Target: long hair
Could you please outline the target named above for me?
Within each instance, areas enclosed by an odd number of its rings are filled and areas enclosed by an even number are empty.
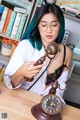
[[[60,24],[60,27],[59,34],[56,40],[56,43],[61,43],[63,39],[65,28],[65,23],[63,14],[60,8],[55,4],[51,4],[47,3],[45,4],[39,8],[37,8],[37,9],[34,16],[32,20],[29,24],[24,33],[21,39],[21,40],[26,39],[28,39],[32,45],[32,46],[38,50],[41,50],[42,46],[42,43],[38,28],[38,25],[41,18],[46,14],[50,13],[50,12],[54,14],[58,20]]]

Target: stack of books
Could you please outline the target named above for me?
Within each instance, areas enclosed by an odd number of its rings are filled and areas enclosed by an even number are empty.
[[[10,3],[6,0],[2,0],[1,3],[3,5],[6,7],[7,7],[12,10],[16,12],[25,13],[27,12],[27,9],[20,6],[19,5],[15,6],[15,4],[12,4]]]
[[[27,17],[28,17],[29,9],[27,9],[31,7],[26,8],[22,6],[25,4],[21,4],[20,0],[19,0],[19,4],[18,1],[13,0],[12,2],[9,0],[2,0],[1,3],[4,7],[3,12],[1,17],[0,26],[0,33],[5,34],[6,34],[6,36],[14,38],[20,40],[20,39],[22,35],[23,31],[26,21]],[[29,7],[29,5],[26,1],[26,5],[24,6],[28,5]],[[14,3],[15,4],[12,3],[13,1]]]
[[[12,0],[14,1],[7,0],[3,0],[1,1],[0,10],[0,36],[2,36],[1,40],[2,42],[1,47],[0,45],[1,50],[1,54],[6,56],[10,56],[10,54],[9,54],[11,50],[8,47],[9,43],[9,41],[13,40],[12,41],[14,42],[12,42],[13,44],[16,39],[19,42],[23,34],[24,29],[26,25],[26,23],[31,7],[32,4],[28,3],[27,0]],[[5,48],[3,45],[3,41],[6,41],[5,45],[7,46]],[[7,43],[8,45],[6,45]]]

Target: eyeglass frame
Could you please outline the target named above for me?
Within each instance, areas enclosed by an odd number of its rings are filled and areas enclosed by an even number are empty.
[[[46,29],[45,30],[40,30],[44,32],[47,31],[47,30],[50,27],[51,30],[53,31],[59,30],[60,26],[59,27],[58,26],[56,27],[57,29],[54,30],[54,29],[52,29],[53,28],[53,25],[52,24],[55,23],[55,22],[58,23],[58,21],[54,21],[52,23],[48,23],[44,21],[40,21],[39,25],[38,25],[38,28],[40,28],[41,29],[42,26],[40,26],[40,23],[42,23],[46,25],[45,27]],[[45,28],[43,27],[43,28]],[[55,26],[55,25],[54,25]],[[54,27],[55,28],[55,27]],[[58,28],[57,27],[58,27]]]

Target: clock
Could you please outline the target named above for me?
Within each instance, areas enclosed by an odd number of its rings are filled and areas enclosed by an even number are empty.
[[[62,120],[62,118],[60,114],[61,108],[61,101],[59,97],[55,95],[51,94],[47,94],[49,95],[44,96],[39,104],[37,104],[31,108],[31,112],[34,117],[38,120]]]
[[[55,96],[56,90],[58,87],[58,81],[55,81],[52,85],[51,90],[50,88],[49,94],[48,94],[44,96],[43,97],[41,100],[42,101],[38,104],[37,104],[31,108],[31,112],[34,117],[38,120],[62,120],[62,118],[60,114],[60,113],[62,106],[60,98],[56,95]]]
[[[61,101],[59,97],[55,95],[51,94],[50,94],[46,95],[46,96],[42,98],[41,102],[41,106],[44,112],[49,115],[55,115],[59,113],[60,113],[61,109]]]

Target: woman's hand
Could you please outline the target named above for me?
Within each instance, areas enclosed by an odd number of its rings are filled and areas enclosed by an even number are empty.
[[[34,66],[34,63],[36,62],[25,62],[15,73],[11,76],[12,78],[11,82],[13,87],[15,87],[21,83],[22,79],[24,79],[25,77],[26,81],[30,81],[30,83],[37,74],[38,74],[41,69],[43,65],[44,64]]]
[[[25,76],[23,77],[28,79],[27,80],[34,78],[39,72],[41,69],[43,65],[44,64],[34,66],[34,63],[36,62],[26,62],[19,68],[18,72],[22,75],[20,76]]]

